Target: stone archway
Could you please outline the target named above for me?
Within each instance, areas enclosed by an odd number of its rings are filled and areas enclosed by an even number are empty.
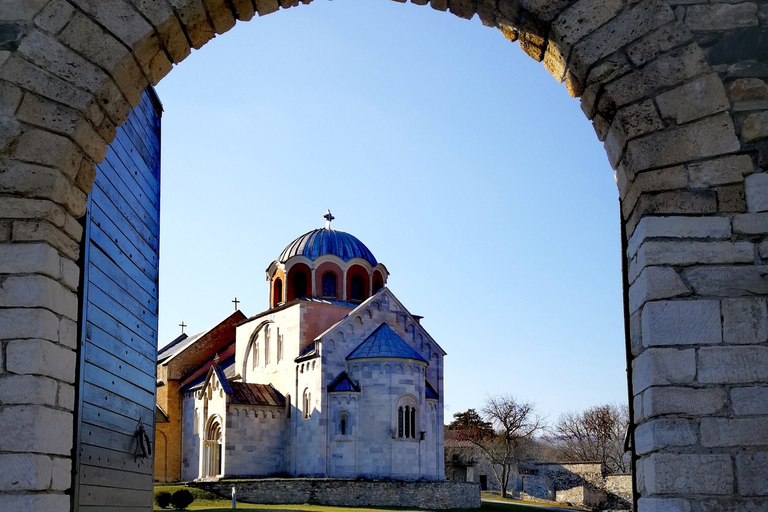
[[[468,19],[477,14],[486,26],[496,27],[538,61],[580,101],[617,172],[626,250],[625,288],[632,381],[640,510],[762,509],[768,506],[768,313],[765,300],[768,285],[762,259],[768,255],[768,35],[768,7],[764,2],[718,3],[670,0],[429,0],[431,7]],[[4,4],[0,19],[0,321],[0,385],[28,390],[0,407],[0,475],[20,475],[0,480],[0,505],[8,509],[68,510],[71,438],[60,425],[71,425],[77,327],[80,223],[94,178],[94,167],[148,84],[157,82],[192,51],[237,23],[299,4],[297,0],[31,0]]]

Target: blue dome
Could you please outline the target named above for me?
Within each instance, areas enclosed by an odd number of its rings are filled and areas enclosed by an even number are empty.
[[[329,254],[334,255],[346,261],[356,258],[362,258],[366,260],[373,266],[377,266],[377,261],[369,249],[356,237],[346,232],[324,228],[308,232],[291,242],[282,252],[277,261],[283,263],[293,256],[301,255],[313,260],[323,255]]]

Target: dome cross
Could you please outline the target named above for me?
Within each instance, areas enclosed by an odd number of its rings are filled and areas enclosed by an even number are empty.
[[[335,218],[332,214],[330,210],[329,208],[323,216],[326,220],[325,229],[331,229],[331,223]]]

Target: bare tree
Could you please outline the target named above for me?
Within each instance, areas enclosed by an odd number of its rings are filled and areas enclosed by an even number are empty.
[[[487,398],[483,411],[483,423],[490,423],[494,431],[490,436],[487,429],[471,428],[459,429],[466,437],[478,447],[488,460],[501,489],[502,496],[507,498],[507,486],[513,470],[517,470],[519,463],[532,443],[528,442],[536,433],[542,429],[542,421],[535,411],[535,404],[528,402],[522,402],[512,395],[498,395]]]
[[[618,406],[614,404],[607,404],[590,408],[582,412],[570,412],[562,415],[548,438],[555,447],[559,456],[568,461],[578,462],[591,461],[598,461],[604,464],[608,472],[615,473],[624,473],[629,471],[629,463],[624,460],[623,442],[628,424],[628,409],[626,405]]]

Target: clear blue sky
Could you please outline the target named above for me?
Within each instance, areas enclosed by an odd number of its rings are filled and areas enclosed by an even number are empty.
[[[542,67],[494,29],[424,7],[381,0],[317,2],[242,23],[193,54],[156,87],[165,108],[163,120],[160,323],[160,346],[175,338],[183,319],[190,334],[210,327],[231,312],[235,295],[249,317],[267,308],[268,292],[264,270],[296,236],[323,225],[322,213],[329,207],[337,218],[333,227],[357,235],[392,273],[388,285],[447,352],[445,372],[446,417],[471,407],[480,409],[486,395],[507,392],[537,403],[540,411],[554,422],[560,413],[602,403],[626,401],[617,187],[601,143],[575,100]]]

